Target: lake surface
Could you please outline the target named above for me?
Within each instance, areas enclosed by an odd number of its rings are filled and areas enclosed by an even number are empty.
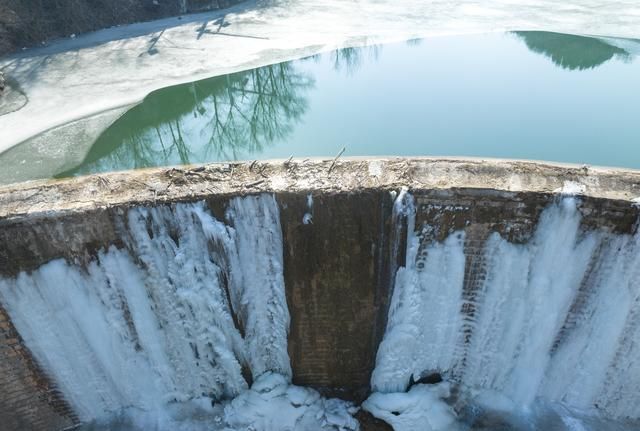
[[[601,39],[543,32],[519,32],[513,33],[431,38],[387,45],[347,49],[158,90],[123,115],[100,135],[81,164],[67,168],[57,176],[66,176],[147,167],[222,161],[301,157],[333,157],[345,148],[344,156],[462,156],[529,159],[596,165],[640,168],[640,63],[636,57],[640,49],[639,40]]]

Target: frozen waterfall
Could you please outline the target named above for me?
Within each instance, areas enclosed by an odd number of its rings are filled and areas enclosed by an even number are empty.
[[[473,291],[465,291],[465,274],[470,271],[466,257],[469,252],[464,230],[453,232],[441,243],[430,239],[431,225],[417,226],[413,200],[410,195],[400,195],[393,211],[406,213],[407,228],[406,265],[397,271],[386,332],[379,348],[372,383],[373,390],[381,393],[369,403],[379,403],[385,394],[404,393],[411,384],[432,373],[441,373],[449,380],[466,388],[488,390],[500,394],[520,409],[530,408],[536,399],[552,401],[584,411],[604,410],[609,416],[640,418],[640,244],[640,235],[620,235],[600,230],[584,232],[576,197],[563,196],[544,210],[532,236],[525,244],[513,244],[493,232],[482,246],[480,262],[473,270],[478,281],[472,285]]]
[[[198,397],[233,398],[248,387],[242,370],[245,366],[255,378],[269,370],[290,378],[291,372],[287,351],[288,311],[284,294],[281,229],[277,205],[272,195],[231,199],[227,214],[228,224],[216,220],[202,203],[131,209],[121,223],[126,249],[112,247],[99,253],[86,267],[61,260],[52,261],[30,274],[22,273],[14,280],[0,280],[0,296],[25,342],[82,419],[92,419],[125,407],[153,410],[170,401],[184,401]]]
[[[316,390],[294,386],[288,351],[289,314],[284,283],[284,243],[278,203],[272,194],[230,198],[223,209],[200,202],[131,208],[113,215],[119,242],[88,257],[52,260],[32,271],[0,279],[0,302],[35,360],[82,421],[119,418],[132,430],[238,430],[253,426],[260,431],[303,430],[358,430],[354,406],[344,401],[322,398]],[[579,198],[563,192],[541,212],[530,236],[515,244],[494,231],[478,238],[471,229],[452,230],[436,240],[440,226],[428,225],[415,197],[405,189],[398,193],[390,216],[389,265],[396,280],[387,293],[391,295],[386,328],[371,379],[373,393],[363,407],[393,425],[397,431],[460,430],[467,406],[546,416],[552,411],[564,424],[560,429],[605,430],[597,417],[640,420],[640,234],[619,234],[603,228],[585,227]],[[293,219],[307,230],[319,225],[322,206],[316,202],[316,223],[305,224],[301,213],[313,214],[313,198],[309,196]],[[437,373],[447,381],[437,384],[423,384]]]

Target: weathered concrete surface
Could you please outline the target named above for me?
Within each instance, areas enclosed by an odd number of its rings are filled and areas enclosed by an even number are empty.
[[[561,192],[562,187],[574,184],[585,189],[581,194],[589,198],[618,201],[627,206],[640,197],[640,171],[611,168],[594,168],[583,166],[489,159],[390,158],[386,159],[370,159],[350,158],[337,160],[302,160],[220,164],[174,168],[164,168],[112,173],[61,180],[35,181],[0,187],[0,226],[26,219],[35,220],[119,206],[195,200],[211,195],[232,195],[267,192],[282,193],[348,193],[370,189],[391,191],[405,186],[413,190],[485,190],[486,195],[508,199],[520,193],[552,194]]]
[[[346,397],[361,402],[368,396],[370,375],[375,363],[375,352],[384,332],[388,307],[390,215],[393,201],[388,193],[367,190],[363,192],[329,194],[313,193],[312,221],[304,225],[302,215],[309,213],[306,196],[298,194],[280,195],[282,224],[285,248],[285,283],[291,316],[290,340],[289,349],[295,384],[319,387],[328,395]]]
[[[464,294],[472,298],[482,277],[482,246],[489,233],[497,231],[515,243],[527,240],[543,208],[564,190],[581,190],[580,209],[585,230],[595,227],[631,233],[640,211],[634,201],[640,194],[640,172],[516,161],[433,159],[346,159],[342,160],[301,160],[224,164],[116,173],[57,181],[39,181],[0,188],[0,275],[12,276],[19,272],[32,270],[53,259],[63,258],[80,263],[89,261],[97,251],[110,245],[122,246],[116,222],[130,207],[205,200],[216,217],[222,218],[229,197],[266,192],[275,193],[280,209],[284,240],[285,284],[291,319],[289,346],[295,383],[314,386],[327,393],[359,401],[366,395],[377,349],[385,324],[395,265],[392,235],[398,235],[392,220],[393,192],[408,186],[417,201],[417,222],[437,227],[425,242],[442,239],[453,230],[464,229],[467,234]],[[0,389],[10,396],[5,401],[0,394],[0,418],[17,425],[31,416],[34,429],[55,429],[75,421],[62,400],[52,394],[46,376],[42,375],[5,317],[0,345]],[[304,214],[312,214],[312,223],[304,224]],[[363,429],[383,429],[373,422]],[[52,428],[38,428],[38,423],[51,423]],[[9,407],[24,404],[20,411]],[[308,196],[314,199],[310,210]],[[473,309],[463,310],[472,316]]]
[[[640,4],[634,0],[575,0],[571,1],[535,0],[515,2],[508,0],[477,1],[473,0],[447,0],[429,1],[415,0],[391,1],[293,0],[261,1],[251,0],[225,11],[196,15],[179,20],[175,18],[105,30],[0,60],[0,67],[23,88],[30,103],[18,111],[0,117],[0,152],[43,132],[70,122],[108,111],[136,103],[152,91],[163,87],[288,60],[343,47],[397,41],[437,35],[519,30],[540,30],[615,37],[639,38]]]

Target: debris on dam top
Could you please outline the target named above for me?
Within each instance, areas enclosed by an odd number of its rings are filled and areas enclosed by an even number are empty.
[[[581,194],[589,197],[632,202],[640,196],[640,172],[632,170],[518,161],[475,159],[402,158],[372,159],[345,158],[333,160],[299,159],[242,163],[231,163],[151,169],[111,173],[58,180],[35,181],[0,187],[0,220],[19,217],[48,216],[55,213],[75,212],[121,205],[127,206],[177,201],[192,201],[210,195],[240,195],[264,192],[303,192],[312,190],[323,193],[336,193],[370,189],[396,190],[403,186],[412,189],[481,189],[509,193],[557,193],[577,187]]]

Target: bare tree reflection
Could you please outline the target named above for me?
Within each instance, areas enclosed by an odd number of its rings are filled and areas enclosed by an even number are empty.
[[[332,60],[334,69],[338,71],[344,71],[349,74],[354,74],[363,64],[365,59],[377,61],[379,56],[382,51],[382,46],[378,45],[369,45],[369,46],[357,48],[345,48],[339,49],[331,53]]]
[[[275,141],[285,139],[307,109],[306,93],[315,85],[312,78],[295,70],[295,63],[281,63],[248,71],[209,79],[189,84],[172,87],[150,94],[143,103],[130,110],[99,137],[81,166],[59,176],[65,176],[107,171],[218,160],[235,160],[244,155],[258,153]]]
[[[515,32],[515,34],[522,38],[529,49],[534,52],[542,54],[551,59],[553,63],[565,69],[574,70],[582,70],[595,68],[616,56],[624,58],[630,57],[624,49],[611,45],[600,39],[581,36],[548,32],[542,32],[532,31],[530,32]]]
[[[296,68],[296,62],[287,62],[168,88],[152,93],[139,105],[130,110],[100,136],[81,165],[57,176],[65,176],[157,166],[257,157],[267,146],[287,138],[308,108],[307,93],[315,84],[314,79]],[[373,45],[362,48],[345,48],[327,54],[335,70],[355,73],[366,59],[377,60],[381,50],[381,46]],[[319,56],[312,56],[306,60],[319,60]]]

